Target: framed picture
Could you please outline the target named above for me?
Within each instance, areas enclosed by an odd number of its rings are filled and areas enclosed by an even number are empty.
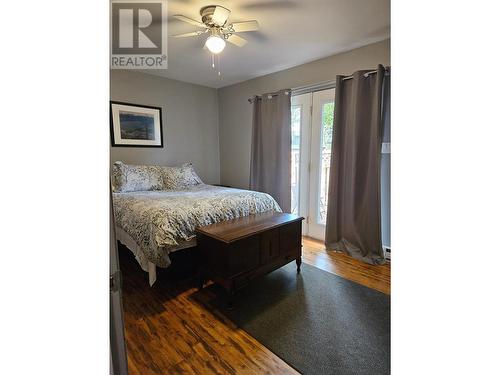
[[[162,108],[121,102],[111,101],[111,106],[110,110],[111,116],[111,141],[113,147],[163,147],[162,120]]]

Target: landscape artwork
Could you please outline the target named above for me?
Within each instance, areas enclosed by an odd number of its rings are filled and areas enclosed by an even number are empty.
[[[111,142],[113,147],[163,147],[162,120],[162,108],[121,102],[117,102],[111,101]]]
[[[150,115],[140,114],[124,111],[120,111],[119,115],[120,121],[120,131],[122,140],[123,139],[154,140],[155,136],[154,127],[154,116]]]

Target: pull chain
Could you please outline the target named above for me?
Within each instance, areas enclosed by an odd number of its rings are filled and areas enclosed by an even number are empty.
[[[215,69],[217,64],[217,67],[218,75],[221,76],[221,72],[220,57],[219,55],[216,55],[212,53],[211,56],[212,64],[212,68]]]

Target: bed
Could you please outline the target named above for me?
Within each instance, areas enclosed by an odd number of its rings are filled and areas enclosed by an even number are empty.
[[[253,191],[209,185],[200,183],[175,190],[153,190],[147,191],[113,192],[113,202],[115,215],[116,235],[117,239],[134,253],[136,259],[144,271],[148,272],[151,287],[156,280],[156,267],[168,267],[171,262],[169,255],[175,251],[196,246],[196,238],[195,231],[196,227],[272,210],[281,212],[279,205],[270,195]]]

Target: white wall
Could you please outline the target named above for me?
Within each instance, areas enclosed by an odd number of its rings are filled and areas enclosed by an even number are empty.
[[[220,179],[219,143],[218,134],[218,110],[216,89],[182,82],[160,77],[136,72],[120,70],[111,70],[110,75],[110,90],[111,100],[162,107],[164,148],[146,148],[112,147],[110,153],[111,162],[118,160],[128,163],[145,164],[179,165],[191,161],[203,181],[207,183],[219,183]]]
[[[219,114],[220,177],[221,183],[236,187],[248,188],[249,184],[252,116],[252,107],[247,99],[254,95],[281,89],[297,87],[335,79],[336,75],[341,74],[348,75],[357,70],[375,68],[377,64],[390,65],[390,39],[340,54],[335,55],[316,61],[233,85],[218,90]]]

